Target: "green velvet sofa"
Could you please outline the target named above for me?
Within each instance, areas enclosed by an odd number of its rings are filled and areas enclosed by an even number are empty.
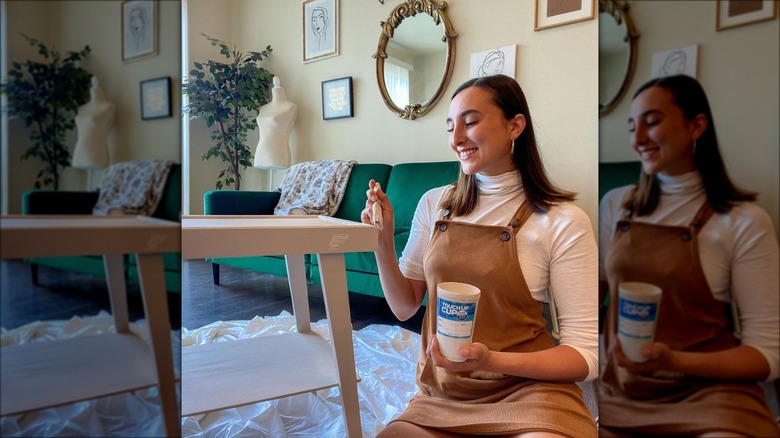
[[[381,164],[356,164],[352,169],[342,202],[333,217],[359,222],[361,213],[364,208],[369,179],[378,181],[393,203],[395,218],[395,239],[396,247],[399,257],[408,239],[413,216],[419,200],[425,192],[432,188],[455,182],[458,178],[459,164],[456,160],[443,162],[405,163],[395,165]],[[273,191],[243,191],[215,190],[204,193],[204,214],[209,215],[271,215],[280,198],[280,193]],[[350,292],[384,297],[378,274],[375,255],[371,252],[345,254],[347,285]],[[284,256],[259,256],[255,257],[212,258],[205,259],[212,264],[215,285],[219,283],[219,266],[223,265],[282,276],[287,276]],[[315,284],[321,283],[317,258],[306,254],[305,261],[308,282]]]
[[[32,215],[38,214],[55,215],[90,215],[99,195],[97,191],[70,191],[30,190],[22,194],[22,213]],[[51,267],[104,277],[105,273],[102,255],[88,256],[50,257],[26,259],[31,263],[32,279],[34,284],[38,285],[38,272],[39,266]],[[174,164],[169,173],[162,197],[152,217],[179,222],[181,213],[182,170],[180,164]],[[179,252],[163,254],[166,291],[176,293],[181,293],[181,257]],[[138,284],[139,280],[135,255],[125,255],[124,260],[125,275],[129,283]]]

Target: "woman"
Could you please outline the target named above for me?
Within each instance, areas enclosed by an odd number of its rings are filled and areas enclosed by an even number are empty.
[[[617,303],[617,285],[624,281],[640,281],[654,284],[663,289],[654,344],[641,349],[646,362],[631,362],[623,354],[615,334],[617,307],[610,305],[605,333],[609,354],[602,377],[600,400],[600,423],[602,436],[640,435],[757,436],[777,436],[778,430],[756,381],[778,377],[778,245],[770,217],[753,202],[757,195],[738,189],[729,179],[719,152],[713,119],[706,95],[698,82],[689,76],[679,75],[651,80],[639,88],[632,102],[629,124],[632,146],[643,163],[640,183],[607,192],[600,208],[600,287],[610,292],[609,304]],[[735,300],[741,326],[741,343],[732,332],[730,301]]]
[[[528,106],[520,86],[510,77],[499,75],[469,80],[453,93],[447,121],[450,147],[462,163],[458,183],[430,190],[419,201],[409,238],[399,264],[393,238],[393,210],[389,198],[370,181],[362,222],[369,223],[374,202],[381,203],[383,219],[376,256],[383,289],[391,309],[399,319],[406,320],[417,312],[427,291],[429,303],[436,303],[436,285],[444,281],[465,282],[480,288],[481,295],[474,327],[474,343],[460,350],[465,362],[450,362],[440,354],[435,334],[436,311],[428,305],[421,331],[422,346],[417,371],[418,392],[405,410],[379,436],[448,436],[465,434],[554,437],[562,436],[596,437],[595,423],[575,382],[597,377],[597,247],[587,214],[569,202],[575,195],[554,187],[548,180],[537,147]],[[546,288],[554,291],[560,319],[561,344],[554,346],[541,311]]]

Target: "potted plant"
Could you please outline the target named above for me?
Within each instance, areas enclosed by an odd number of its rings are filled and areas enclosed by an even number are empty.
[[[92,75],[81,67],[80,62],[92,51],[88,45],[78,52],[69,52],[65,55],[35,39],[22,35],[32,45],[38,47],[38,52],[46,61],[40,62],[29,60],[23,63],[13,62],[8,74],[8,80],[0,85],[0,91],[7,96],[7,105],[2,109],[8,112],[11,118],[22,119],[29,131],[28,136],[33,143],[20,158],[25,159],[37,157],[47,165],[36,175],[35,188],[39,189],[52,184],[55,191],[59,189],[60,168],[70,166],[71,154],[65,142],[66,133],[75,127],[74,116],[79,106],[87,102],[89,98],[89,87]]]
[[[191,119],[204,118],[208,127],[214,127],[211,136],[214,145],[202,156],[202,160],[218,157],[229,164],[220,172],[216,184],[216,189],[222,189],[224,185],[233,184],[235,190],[239,190],[241,181],[240,170],[252,165],[252,152],[246,143],[248,131],[256,129],[250,118],[251,112],[255,112],[269,101],[273,75],[258,64],[273,51],[270,45],[260,52],[251,51],[244,53],[237,51],[235,47],[231,50],[225,42],[202,33],[210,42],[212,46],[219,46],[221,55],[228,58],[228,62],[208,61],[204,63],[196,62],[183,84],[183,93],[190,99],[183,111],[190,114]]]

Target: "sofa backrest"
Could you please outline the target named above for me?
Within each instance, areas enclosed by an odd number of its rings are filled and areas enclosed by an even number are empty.
[[[400,234],[410,230],[413,217],[418,203],[424,193],[433,188],[443,186],[457,181],[460,167],[460,163],[457,161],[404,163],[393,166],[387,185],[383,186],[393,206],[395,217],[395,235]]]
[[[361,222],[360,213],[365,208],[366,198],[366,193],[369,181],[373,179],[379,183],[383,189],[387,187],[387,183],[392,167],[387,164],[356,164],[351,168],[350,177],[345,192],[344,198],[334,216],[338,218],[357,222]]]
[[[599,200],[601,200],[606,193],[614,188],[636,183],[639,179],[641,172],[641,161],[628,161],[626,162],[607,162],[599,163]]]
[[[157,218],[175,221],[180,221],[180,216],[182,209],[182,173],[181,164],[175,163],[171,167],[162,196],[155,211],[152,216]]]

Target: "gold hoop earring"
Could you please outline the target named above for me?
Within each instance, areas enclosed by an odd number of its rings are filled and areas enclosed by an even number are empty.
[[[695,155],[696,151],[697,143],[696,139],[693,140],[692,151],[692,155]]]
[[[510,138],[510,154],[512,155],[514,154],[515,144],[515,138]]]

